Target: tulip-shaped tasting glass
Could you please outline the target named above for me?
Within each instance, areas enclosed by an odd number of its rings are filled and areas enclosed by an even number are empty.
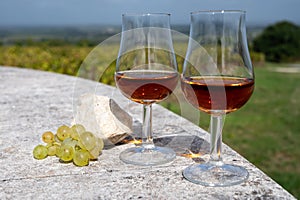
[[[173,160],[176,156],[175,152],[171,149],[164,147],[155,146],[153,142],[152,131],[152,104],[165,100],[170,95],[177,85],[179,77],[171,36],[170,23],[170,14],[124,14],[122,17],[122,31],[120,48],[116,66],[115,78],[116,84],[118,88],[124,96],[133,101],[143,105],[143,114],[142,145],[127,149],[120,154],[120,158],[123,162],[136,165],[151,166],[167,163]]]
[[[248,100],[252,94],[254,89],[254,74],[250,58],[247,44],[245,22],[245,12],[236,10],[218,11],[201,11],[191,13],[190,35],[188,48],[181,78],[181,88],[186,98],[194,107],[211,115],[210,132],[211,136],[210,151],[210,159],[207,163],[201,164],[195,164],[185,169],[183,172],[184,177],[192,182],[208,186],[226,186],[238,184],[247,179],[249,174],[245,168],[235,165],[227,164],[223,163],[221,155],[222,151],[222,132],[224,116],[242,107]]]

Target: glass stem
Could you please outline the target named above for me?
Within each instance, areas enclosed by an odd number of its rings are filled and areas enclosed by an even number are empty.
[[[216,165],[222,165],[223,163],[221,155],[222,155],[222,132],[224,121],[224,116],[226,115],[220,114],[213,114],[211,115],[210,128],[210,132],[211,136],[210,141],[210,158],[209,162]]]
[[[146,105],[144,103],[143,108],[143,132],[142,130],[143,137],[142,135],[143,142],[142,144],[144,148],[149,149],[155,148],[154,147],[153,139],[152,126],[152,104]]]

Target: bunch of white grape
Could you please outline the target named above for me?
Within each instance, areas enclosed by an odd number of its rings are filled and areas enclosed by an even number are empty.
[[[58,128],[56,134],[49,131],[43,133],[42,139],[47,145],[37,145],[33,150],[33,157],[36,159],[43,159],[49,156],[56,156],[63,162],[72,162],[78,166],[84,166],[88,165],[90,160],[96,160],[101,153],[104,146],[103,140],[97,137],[92,133],[86,130],[81,124],[76,124],[70,127],[63,125]]]

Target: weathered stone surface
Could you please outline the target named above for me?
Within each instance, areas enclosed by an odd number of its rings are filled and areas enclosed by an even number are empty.
[[[133,144],[118,145],[104,150],[98,161],[93,162],[87,167],[76,167],[72,164],[62,164],[54,157],[50,157],[43,160],[35,160],[32,156],[32,151],[35,145],[41,143],[41,134],[47,130],[56,131],[57,127],[63,124],[69,125],[74,117],[78,97],[82,94],[93,92],[98,95],[108,96],[113,99],[126,111],[133,117],[133,127],[134,133],[140,129],[142,109],[140,105],[131,102],[125,98],[114,88],[87,80],[52,73],[8,67],[0,67],[0,180],[0,199],[296,199],[265,174],[230,148],[224,144],[224,161],[234,163],[246,167],[250,174],[249,179],[241,185],[217,188],[205,187],[191,183],[182,177],[182,170],[196,161],[178,155],[172,163],[155,167],[139,167],[122,163],[119,159],[119,153]],[[207,146],[207,139],[208,135],[205,131],[179,116],[172,113],[158,105],[153,105],[153,128],[156,136],[163,136],[172,138],[167,140],[156,139],[156,142],[171,146],[179,153],[189,147],[188,140],[197,137],[202,139],[196,139],[194,144],[198,144],[204,153]]]
[[[112,145],[117,143],[124,139],[127,135],[132,133],[132,117],[126,112],[121,108],[118,105],[114,100],[106,96],[102,96],[93,94],[83,94],[79,99],[79,104],[76,110],[75,120],[73,120],[73,124],[77,123],[82,125],[89,131],[93,132],[97,136],[103,139],[106,145]]]

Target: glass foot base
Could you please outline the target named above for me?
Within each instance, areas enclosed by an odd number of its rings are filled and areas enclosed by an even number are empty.
[[[239,166],[226,164],[220,165],[220,166],[209,163],[204,163],[206,164],[198,164],[192,165],[187,168],[183,171],[183,176],[188,180],[194,183],[206,186],[219,187],[230,186],[239,184],[245,181],[249,176],[249,175],[248,171],[244,168]]]
[[[125,151],[121,152],[120,156],[119,156],[122,161],[128,164],[131,164],[145,166],[153,166],[163,164],[170,162],[174,160],[176,156],[176,154],[172,149],[164,147],[155,147],[148,149],[149,148],[139,147],[135,147],[127,149]]]

